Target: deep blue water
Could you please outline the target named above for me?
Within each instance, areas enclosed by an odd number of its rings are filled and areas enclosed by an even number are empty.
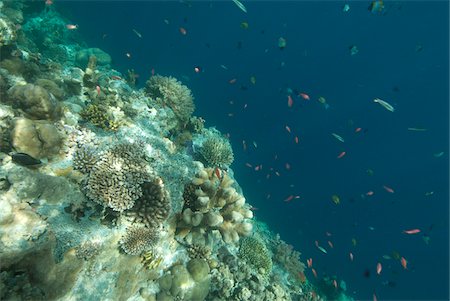
[[[386,2],[383,14],[373,14],[367,8],[371,1],[348,2],[351,9],[346,14],[342,10],[343,2],[245,2],[249,13],[242,12],[232,1],[209,2],[57,2],[53,5],[73,23],[79,24],[79,31],[90,47],[100,47],[112,55],[115,69],[124,73],[134,67],[143,86],[153,67],[158,74],[174,76],[190,87],[195,97],[196,115],[204,117],[208,125],[230,134],[236,158],[232,167],[248,201],[257,208],[256,215],[301,252],[303,261],[311,257],[320,276],[333,275],[346,281],[349,294],[358,299],[371,299],[374,291],[379,299],[428,300],[449,299],[449,175],[449,32],[448,28],[449,6],[447,1]],[[292,92],[293,108],[287,106],[288,88],[309,94],[308,102]],[[381,258],[394,252],[408,259],[408,270],[403,269],[399,260]],[[386,100],[396,108],[391,113],[372,101],[375,97]],[[415,235],[402,234],[402,230],[418,228],[423,231]],[[277,48],[280,36],[288,41],[284,50]],[[248,167],[244,163],[263,165],[262,172]],[[343,144],[330,135],[333,131],[346,139]],[[315,245],[316,240],[329,251],[324,255]],[[328,110],[317,100],[320,96],[327,98]],[[382,275],[376,275],[377,261],[383,264]],[[351,56],[349,48],[355,44],[360,51]],[[408,131],[408,127],[427,128],[424,132]],[[331,195],[340,196],[340,205],[332,202]],[[300,195],[299,199],[283,202],[290,195]],[[194,66],[201,66],[204,72],[194,73]],[[386,192],[383,185],[393,188],[395,193]],[[187,35],[180,34],[179,27],[186,28]],[[241,27],[241,22],[248,22],[248,30]],[[349,261],[349,252],[354,253],[354,262]],[[343,151],[347,153],[342,159],[336,157]],[[131,30],[142,33],[142,40]],[[256,84],[250,82],[250,76],[255,76]],[[299,136],[299,144],[294,143],[294,136]],[[431,239],[426,245],[423,234]],[[433,155],[444,151],[440,158]],[[364,195],[373,190],[374,196]],[[248,149],[243,150],[243,139]],[[328,239],[335,247],[329,248]],[[364,275],[367,268],[371,276]],[[310,271],[307,276],[314,281]]]

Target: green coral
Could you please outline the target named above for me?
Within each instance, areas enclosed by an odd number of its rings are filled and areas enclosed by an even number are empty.
[[[178,119],[182,126],[185,126],[194,111],[195,107],[192,94],[188,87],[184,85],[173,77],[168,77],[157,75],[151,77],[146,83],[146,91],[150,97],[156,101],[161,103],[161,105],[166,105],[170,107]]]
[[[86,107],[80,114],[82,118],[96,126],[101,128],[105,130],[109,130],[116,131],[120,125],[119,123],[111,119],[106,112],[106,108],[95,104],[91,104]]]
[[[247,262],[263,275],[270,275],[272,268],[272,261],[270,253],[264,243],[260,240],[254,237],[246,237],[242,239],[241,244],[239,251],[239,257]]]
[[[233,151],[230,143],[225,137],[221,136],[219,132],[210,130],[206,132],[207,134],[206,140],[204,141],[199,150],[199,152],[202,156],[206,162],[208,166],[213,167],[227,167],[233,162],[234,158]]]

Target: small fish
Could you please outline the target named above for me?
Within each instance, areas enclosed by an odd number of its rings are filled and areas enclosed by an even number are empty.
[[[254,85],[256,84],[256,77],[255,76],[251,76],[250,78],[250,82]]]
[[[74,30],[78,29],[78,25],[76,24],[67,24],[66,27],[68,30]]]
[[[383,259],[389,260],[393,259],[388,255],[383,255],[383,257],[382,255]]]
[[[337,157],[339,159],[345,156],[346,154],[346,152],[344,151],[340,153]]]
[[[132,31],[140,38],[142,38],[141,32],[140,34],[136,29],[132,29]]]
[[[300,96],[305,100],[310,100],[310,96],[308,94],[304,93],[299,93],[299,97]]]
[[[376,271],[378,275],[380,275],[382,270],[382,264],[381,263],[377,263]]]
[[[404,269],[407,269],[407,264],[408,264],[407,260],[403,257],[401,257],[400,262],[401,260],[401,264]]]
[[[368,8],[369,11],[373,13],[380,13],[382,12],[384,8],[384,4],[382,0],[375,0],[377,1],[372,1]]]
[[[353,261],[354,259],[354,254],[353,256],[352,252],[350,252],[349,255],[350,260]]]
[[[232,78],[234,79],[229,80],[229,84],[233,84],[236,83],[237,79],[236,78]]]
[[[352,238],[351,242],[352,240],[352,245],[355,246],[357,245],[357,240],[355,238]]]
[[[45,5],[50,6],[54,3],[53,2],[52,0],[46,0],[45,3]]]
[[[278,40],[278,47],[281,51],[282,50],[286,47],[287,43],[285,38],[281,37]]]
[[[361,131],[363,129],[361,127],[357,127],[355,130],[355,133],[357,133]]]
[[[202,72],[202,68],[199,66],[195,66],[194,69],[195,72],[198,73]]]
[[[436,158],[442,157],[444,154],[444,152],[438,152],[440,153],[435,153],[432,155]]]
[[[349,46],[349,48],[351,56],[355,55],[360,52],[359,51],[359,50],[357,46],[356,45],[353,45]]]
[[[34,166],[38,165],[42,163],[40,160],[33,157],[25,153],[23,153],[17,152],[19,153],[14,153],[11,155],[12,159],[13,162],[23,166]]]
[[[408,234],[416,234],[421,232],[421,230],[419,229],[413,229],[409,230],[404,230],[403,233]]]
[[[286,125],[285,128],[288,133],[291,133],[291,131],[290,127]]]
[[[317,274],[316,270],[313,268],[311,268],[311,270],[315,278],[319,277],[317,275]]]
[[[428,131],[426,130],[428,129],[424,128],[408,127],[407,130],[412,131],[421,132]]]
[[[223,65],[220,65],[221,68],[225,70],[228,70],[228,67],[222,64]]]
[[[289,202],[294,199],[294,195],[291,195],[287,197],[284,201],[285,202]]]
[[[115,75],[111,76],[111,79],[114,80],[122,80],[122,78],[118,76],[113,76]]]
[[[369,191],[367,192],[366,193],[367,196],[371,196],[375,193],[373,191]]]
[[[394,107],[385,101],[382,100],[378,98],[376,98],[372,101],[381,105],[387,110],[391,112],[394,112],[395,111]]]
[[[293,105],[293,100],[291,96],[292,95],[288,95],[288,107],[292,107]]]
[[[186,35],[187,34],[187,30],[185,28],[181,27],[180,26],[179,31],[182,35]]]
[[[332,195],[332,201],[337,205],[341,204],[340,203],[340,199],[338,195]]]
[[[97,97],[100,96],[101,90],[100,86],[97,85],[96,87]]]
[[[339,135],[335,133],[332,133],[330,134],[334,137],[339,141],[343,143],[344,143],[344,139]]]
[[[240,27],[243,29],[248,29],[249,27],[249,26],[248,22],[241,22]]]
[[[344,12],[348,12],[350,10],[350,6],[347,4],[346,3],[343,7],[342,11]]]
[[[313,260],[314,259],[311,258],[307,259],[307,264],[308,268],[311,268],[313,264]]]
[[[383,187],[386,191],[390,193],[394,193],[395,191],[391,188],[387,186],[383,185]]]
[[[377,298],[376,294],[374,292],[373,294],[373,301],[378,301]]]
[[[333,281],[333,285],[337,290],[338,286],[336,279],[334,279]]]
[[[294,140],[297,145],[299,143],[299,139],[298,136],[295,136]]]
[[[317,246],[318,249],[325,254],[327,254],[327,252],[323,247],[319,246]]]
[[[258,146],[256,142],[257,141],[253,141],[252,143],[255,148],[259,147]]]
[[[129,53],[124,54],[129,58],[131,58],[131,54]]]
[[[330,248],[334,248],[334,246],[332,242],[331,241],[327,241],[327,242],[330,247]]]
[[[240,1],[236,0],[232,0],[243,12],[247,13],[247,9],[246,8]]]
[[[216,176],[219,180],[221,180],[223,176],[222,171],[220,168],[216,167],[214,171]]]

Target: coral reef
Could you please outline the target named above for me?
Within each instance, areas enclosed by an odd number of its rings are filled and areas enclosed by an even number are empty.
[[[149,96],[161,104],[169,106],[176,116],[182,126],[183,126],[187,123],[195,108],[192,93],[187,87],[172,77],[167,77],[158,75],[154,75],[146,82],[146,90]]]
[[[102,154],[96,163],[94,164],[90,173],[86,187],[86,195],[94,201],[102,205],[113,209],[113,210],[121,212],[134,206],[136,200],[143,195],[141,185],[149,178],[149,174],[146,169],[146,165],[145,154],[137,143],[130,143],[128,144],[118,144]]]
[[[140,227],[134,226],[126,230],[126,234],[122,238],[120,242],[121,247],[127,254],[134,255],[140,255],[142,252],[147,251],[153,247],[156,243],[159,237],[156,229],[151,229],[144,227]]]
[[[11,142],[16,151],[25,153],[36,158],[45,158],[57,154],[61,146],[62,138],[55,126],[46,121],[35,121],[25,118],[16,118],[13,123],[13,129],[11,132]]]
[[[85,48],[87,49],[82,49],[77,52],[75,56],[75,62],[78,67],[82,68],[86,68],[88,63],[91,56],[94,56],[96,59],[96,63],[101,66],[110,65],[111,63],[111,57],[109,54],[102,50],[98,48]]]
[[[28,117],[32,119],[49,119],[47,120],[57,119],[60,115],[61,108],[56,99],[53,95],[47,92],[47,90],[40,86],[31,84],[27,84],[23,85],[14,85],[8,92],[9,101],[25,112]]]
[[[250,264],[260,273],[264,275],[270,274],[272,270],[272,261],[270,253],[262,241],[254,237],[244,237],[241,241],[239,252],[239,257],[241,258]]]
[[[223,240],[227,243],[238,243],[240,236],[248,236],[252,231],[252,224],[248,221],[253,217],[253,213],[245,205],[245,198],[236,191],[232,186],[234,182],[225,172],[218,169],[205,168],[202,163],[197,162],[199,171],[191,184],[187,185],[184,194],[185,204],[177,226],[179,236],[184,237],[188,243],[197,243],[204,245],[207,239],[208,234],[214,230],[219,230]]]

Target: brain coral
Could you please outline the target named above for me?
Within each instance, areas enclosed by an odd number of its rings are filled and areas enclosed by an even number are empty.
[[[122,143],[113,147],[102,155],[94,165],[90,173],[86,187],[86,195],[94,201],[105,206],[112,208],[113,210],[121,212],[134,206],[136,200],[143,195],[141,186],[149,177],[146,167],[147,163],[141,146],[137,143]]]
[[[165,105],[169,106],[182,124],[186,124],[194,111],[195,108],[192,94],[188,87],[187,87],[172,77],[167,77],[156,75],[151,77],[146,84],[146,90],[149,96]]]

